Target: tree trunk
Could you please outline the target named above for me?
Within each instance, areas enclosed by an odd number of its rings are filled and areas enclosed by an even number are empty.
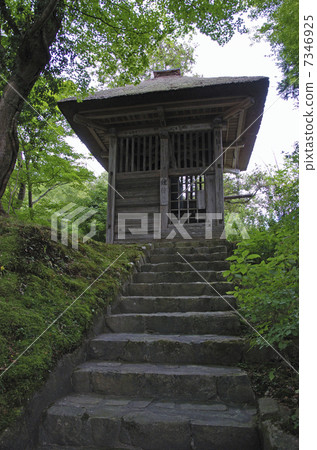
[[[18,153],[18,141],[16,127],[16,119],[17,113],[15,114],[17,108],[10,106],[10,99],[7,100],[8,95],[4,92],[3,96],[0,100],[0,200],[3,195],[8,182],[15,165]],[[5,90],[9,91],[6,86]]]
[[[26,184],[25,182],[21,182],[19,186],[19,189],[16,201],[14,206],[16,210],[21,208],[25,197],[26,189]]]
[[[50,60],[50,55],[49,48],[56,38],[57,33],[61,25],[63,9],[63,0],[48,0],[43,10],[34,23],[21,39],[21,43],[17,52],[15,67],[14,71],[3,91],[3,95],[0,100],[0,215],[3,210],[1,206],[1,199],[4,193],[9,179],[14,168],[18,153],[19,145],[17,133],[17,122],[24,103],[38,78],[43,70]]]
[[[25,160],[26,174],[28,193],[28,205],[29,209],[32,209],[33,207],[33,197],[32,186],[32,182],[30,174],[30,167],[29,163],[30,163],[29,157],[27,153],[25,153]]]

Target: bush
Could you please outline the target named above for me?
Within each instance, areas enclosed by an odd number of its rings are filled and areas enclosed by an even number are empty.
[[[242,314],[270,344],[276,346],[280,349],[297,345],[298,329],[298,231],[290,233],[287,227],[281,226],[276,229],[271,229],[264,231],[253,230],[249,240],[245,240],[239,243],[234,253],[228,260],[232,262],[229,270],[224,273],[228,280],[235,282],[235,289],[233,293],[237,299]],[[262,346],[265,345],[265,341],[257,334],[253,334],[253,341]]]
[[[298,195],[298,149],[291,155],[286,156],[284,168],[276,171],[269,180],[273,188],[269,214],[270,218],[266,228],[255,228],[248,230],[250,238],[239,242],[232,255],[228,259],[231,263],[230,269],[224,273],[228,280],[234,282],[235,286],[233,293],[237,299],[242,314],[263,337],[254,332],[252,334],[252,342],[264,346],[268,343],[281,350],[286,349],[293,354],[298,348],[298,283],[299,273],[298,264],[299,260],[298,237],[299,232]]]

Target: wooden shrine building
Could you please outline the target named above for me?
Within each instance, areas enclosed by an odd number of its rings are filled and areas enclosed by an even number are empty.
[[[210,213],[217,214],[212,220],[212,237],[220,237],[224,227],[223,215],[224,211],[223,173],[246,170],[260,125],[268,86],[268,79],[264,77],[223,77],[215,78],[181,77],[180,70],[154,71],[154,78],[142,82],[138,85],[104,90],[90,96],[80,103],[73,98],[61,101],[58,105],[75,132],[108,173],[108,190],[107,243],[119,242],[124,238],[130,242],[143,240],[144,241],[175,236],[175,221],[181,221],[183,229],[193,238],[206,238],[206,221],[210,221]]]

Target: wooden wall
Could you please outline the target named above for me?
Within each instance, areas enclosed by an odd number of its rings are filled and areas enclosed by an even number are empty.
[[[198,175],[204,173],[206,212],[223,212],[223,190],[222,186],[223,172],[221,126],[215,126],[213,130],[194,132],[165,134],[149,136],[118,138],[113,136],[110,142],[110,163],[109,179],[112,183],[113,189],[109,186],[108,199],[108,229],[107,242],[116,242],[121,241],[123,228],[125,235],[125,242],[151,241],[157,239],[160,234],[164,239],[174,227],[168,219],[166,213],[171,211],[170,177],[193,174]],[[137,234],[129,232],[128,228],[135,230],[141,227],[141,219],[126,219],[124,228],[122,222],[118,222],[118,214],[141,214],[147,215],[147,223],[142,224],[147,227],[148,233],[141,231]],[[192,223],[184,225],[193,239],[205,239],[205,223]],[[213,226],[213,238],[221,236],[224,221],[214,221]],[[177,231],[176,238],[182,238]],[[158,220],[159,212],[163,220]],[[216,159],[216,164],[210,165]],[[156,217],[156,226],[153,225]]]
[[[153,213],[160,213],[160,180],[159,171],[145,174],[128,174],[131,176],[121,176],[117,173],[116,187],[117,191],[125,198],[122,198],[116,193],[115,222],[115,240],[118,240],[118,213],[148,213],[149,227],[149,233],[153,234],[154,229],[153,224]],[[132,235],[128,232],[127,228],[129,225],[133,228],[139,228],[141,222],[134,220],[126,222],[126,239],[130,241],[149,240],[149,236],[136,235]]]

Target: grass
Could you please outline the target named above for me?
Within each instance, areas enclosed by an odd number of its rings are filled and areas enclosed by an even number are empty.
[[[0,410],[0,432],[10,425],[21,413],[26,402],[44,383],[53,367],[61,356],[72,351],[80,345],[92,323],[95,314],[104,310],[109,303],[115,298],[122,283],[132,270],[132,262],[138,260],[143,252],[140,245],[109,245],[92,241],[80,245],[77,251],[50,240],[50,230],[44,227],[22,223],[6,218],[0,218]],[[123,251],[124,253],[84,295],[80,297],[58,321],[2,376],[3,371],[60,315]]]

